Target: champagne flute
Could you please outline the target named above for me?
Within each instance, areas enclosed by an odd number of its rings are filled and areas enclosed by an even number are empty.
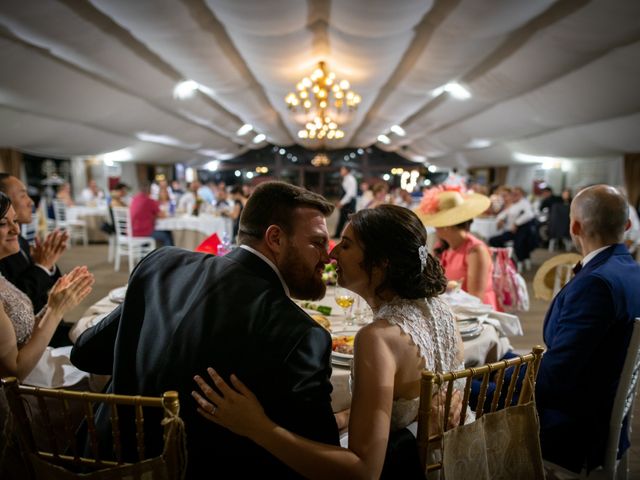
[[[335,291],[335,300],[337,304],[341,307],[344,313],[345,318],[344,323],[345,326],[353,326],[353,318],[351,314],[351,311],[355,298],[353,293],[346,289],[337,285],[336,284]]]

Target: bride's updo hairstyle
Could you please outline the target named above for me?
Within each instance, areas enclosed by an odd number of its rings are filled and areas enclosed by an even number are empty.
[[[414,212],[404,207],[384,204],[372,209],[363,209],[352,215],[350,220],[356,239],[363,251],[363,269],[371,276],[374,265],[383,268],[387,273],[377,292],[390,288],[403,298],[410,299],[435,297],[446,290],[447,281],[439,261],[426,251],[427,236],[424,225]]]

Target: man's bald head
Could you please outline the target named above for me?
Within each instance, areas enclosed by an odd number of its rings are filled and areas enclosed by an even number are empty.
[[[629,217],[628,204],[627,200],[623,194],[615,188],[607,185],[594,185],[581,190],[572,201],[571,208],[573,218],[581,224],[583,237],[600,240],[604,244],[621,243],[626,229]]]

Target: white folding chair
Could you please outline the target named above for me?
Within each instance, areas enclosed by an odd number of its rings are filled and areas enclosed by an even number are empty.
[[[56,228],[60,230],[66,230],[69,234],[69,245],[72,245],[74,239],[81,239],[84,245],[88,246],[88,231],[86,222],[83,220],[68,220],[67,207],[63,201],[54,199],[53,204],[54,213]]]
[[[36,239],[38,235],[38,218],[35,212],[32,216],[32,219],[30,223],[21,225],[21,234],[23,238],[25,238],[30,245],[34,245]]]
[[[156,243],[154,238],[150,237],[136,237],[132,236],[131,219],[129,210],[125,207],[113,207],[114,226],[116,231],[115,254],[115,258],[114,271],[120,271],[120,257],[127,256],[129,260],[129,270],[132,271],[134,266],[145,256],[156,248]]]
[[[615,396],[610,420],[603,465],[587,474],[585,469],[579,474],[575,474],[549,462],[545,462],[545,466],[555,478],[575,478],[593,480],[626,480],[628,476],[628,459],[630,447],[618,460],[618,447],[623,425],[623,420],[628,414],[627,427],[627,433],[630,434],[633,417],[633,409],[640,376],[640,317],[634,320],[632,333]]]
[[[42,197],[38,206],[37,213],[41,238],[45,237],[50,233],[55,230],[56,226],[55,220],[48,217],[48,205],[46,197]]]

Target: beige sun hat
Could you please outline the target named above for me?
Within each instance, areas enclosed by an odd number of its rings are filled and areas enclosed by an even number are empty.
[[[425,205],[429,203],[424,201],[414,211],[426,226],[437,227],[446,227],[460,224],[472,219],[486,211],[490,206],[491,202],[487,196],[475,193],[469,194],[462,194],[457,191],[444,191],[438,193],[432,201],[432,205]],[[426,213],[426,211],[431,211],[434,213]]]
[[[566,253],[554,256],[543,263],[536,272],[533,281],[533,289],[535,298],[549,301],[553,298],[556,287],[556,274],[561,272],[556,271],[560,266],[567,265],[567,268],[571,268],[581,260],[582,256],[576,253]],[[559,285],[557,287],[561,288],[573,275],[570,271],[568,277],[562,276],[558,278]]]

